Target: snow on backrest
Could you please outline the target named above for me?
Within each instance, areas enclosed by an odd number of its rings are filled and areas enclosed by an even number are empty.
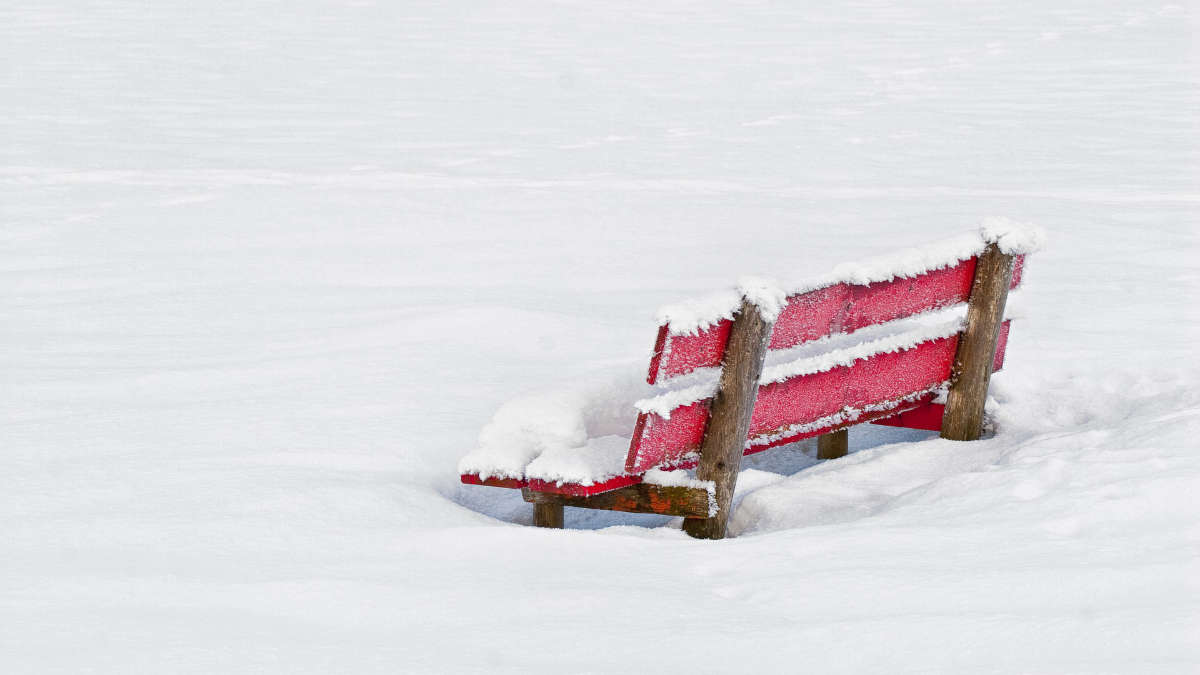
[[[786,350],[808,342],[885,324],[883,338],[868,339],[764,369],[750,425],[746,453],[812,436],[842,426],[898,413],[929,401],[935,391],[948,385],[962,325],[961,317],[949,323],[891,330],[892,326],[924,321],[933,315],[898,321],[968,301],[979,254],[990,244],[1015,257],[1010,288],[1017,288],[1023,277],[1025,255],[1040,247],[1044,234],[1037,228],[994,219],[973,233],[855,265],[840,266],[828,277],[773,296],[770,314],[774,321],[769,350]],[[640,411],[626,460],[626,470],[635,474],[655,467],[685,466],[694,462],[704,435],[717,382],[710,376],[704,383],[670,391],[636,404]],[[742,291],[667,307],[659,312],[660,326],[647,380],[652,384],[722,364],[734,312],[748,292]],[[1002,368],[1009,329],[1007,320],[1002,325],[992,369]],[[772,296],[759,282],[757,293]]]
[[[865,327],[899,319],[965,302],[970,294],[977,257],[972,256],[944,267],[880,282],[864,283],[840,282],[788,296],[784,307],[774,325],[769,350],[784,349],[839,333],[851,333]],[[667,322],[660,326],[646,381],[653,384],[703,368],[720,365],[731,327],[731,318],[720,318],[713,323],[699,327],[687,325],[680,329]],[[1021,280],[1024,258],[1022,254],[1016,258],[1011,288],[1016,288]]]

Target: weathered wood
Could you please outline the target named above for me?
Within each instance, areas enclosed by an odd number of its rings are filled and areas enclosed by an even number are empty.
[[[991,374],[1013,270],[1013,255],[1002,252],[996,244],[990,244],[978,258],[967,311],[966,327],[958,342],[952,379],[949,390],[940,437],[953,440],[976,440],[981,436],[984,409]]]
[[[552,503],[534,503],[534,520],[533,524],[538,527],[560,529],[564,528],[564,508],[562,504]]]
[[[818,437],[818,449],[817,458],[823,460],[844,457],[848,452],[848,429],[842,429],[840,430],[831,432]]]
[[[563,506],[637,513],[650,513],[689,517],[707,517],[710,511],[710,493],[705,489],[680,486],[661,486],[642,483],[587,497],[539,492],[527,489],[522,490],[524,500],[536,504],[556,504]]]
[[[717,514],[706,518],[685,518],[683,529],[692,537],[710,539],[724,538],[743,451],[746,442],[767,347],[771,334],[771,325],[750,301],[744,299],[733,321],[725,353],[718,391],[712,401],[711,412],[700,450],[697,478],[714,482]]]

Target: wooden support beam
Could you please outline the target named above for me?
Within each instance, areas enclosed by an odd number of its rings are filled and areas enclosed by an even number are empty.
[[[998,339],[1012,276],[1014,255],[1003,253],[995,243],[989,245],[978,258],[968,306],[966,326],[959,340],[942,426],[941,437],[952,440],[976,440],[981,436],[984,408]]]
[[[560,529],[564,528],[564,508],[562,504],[554,503],[534,503],[533,507],[534,511],[534,515],[533,524],[538,527]]]
[[[535,508],[540,505],[558,505],[560,509],[564,506],[638,513],[651,513],[675,516],[694,517],[707,517],[710,512],[710,494],[706,489],[678,486],[661,486],[642,483],[586,497],[539,492],[527,489],[522,490],[524,500],[535,504]]]
[[[700,450],[700,458],[696,474],[697,478],[714,482],[717,514],[706,518],[685,518],[683,530],[695,538],[722,539],[725,535],[741,459],[746,442],[764,360],[771,333],[771,324],[763,318],[757,307],[744,298],[733,321],[724,356],[718,391],[712,401],[710,416]]]
[[[848,429],[840,429],[840,430],[829,432],[818,437],[818,447],[817,458],[823,460],[844,457],[848,452]]]

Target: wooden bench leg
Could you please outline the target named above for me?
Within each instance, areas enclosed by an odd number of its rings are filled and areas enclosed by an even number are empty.
[[[818,436],[818,447],[817,458],[823,460],[844,457],[848,451],[848,428],[839,430]]]
[[[536,527],[562,529],[564,526],[564,506],[561,504],[549,503],[534,503],[534,516],[533,523]]]
[[[941,437],[952,440],[970,441],[978,439],[982,432],[983,415],[996,348],[1005,309],[1013,269],[1014,255],[1002,253],[996,244],[990,244],[978,258],[971,293],[969,298],[965,329],[959,340],[955,361],[953,378],[950,386],[944,413]]]
[[[725,537],[740,464],[750,424],[772,325],[762,317],[757,307],[744,298],[741,307],[733,321],[725,353],[719,386],[711,407],[710,418],[700,449],[700,457],[696,475],[698,479],[713,482],[718,511],[715,516],[704,518],[685,518],[683,530],[692,537],[703,539],[721,539]]]

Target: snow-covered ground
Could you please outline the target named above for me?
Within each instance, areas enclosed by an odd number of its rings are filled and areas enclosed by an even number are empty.
[[[1156,2],[681,3],[677,2],[417,3],[78,2],[11,0],[0,7],[0,671],[5,673],[456,672],[791,672],[1188,673],[1200,670],[1200,61],[1196,7]],[[972,444],[943,442],[926,433],[873,427],[851,433],[852,456],[816,467],[808,444],[746,460],[730,541],[694,542],[666,518],[569,510],[567,531],[536,530],[515,491],[459,485],[456,464],[504,401],[646,363],[660,305],[731,285],[744,273],[784,278],[824,274],[835,264],[966,231],[990,214],[1041,224],[1051,237],[1027,268],[1024,319],[1014,326],[1006,369],[993,380],[998,435]]]

